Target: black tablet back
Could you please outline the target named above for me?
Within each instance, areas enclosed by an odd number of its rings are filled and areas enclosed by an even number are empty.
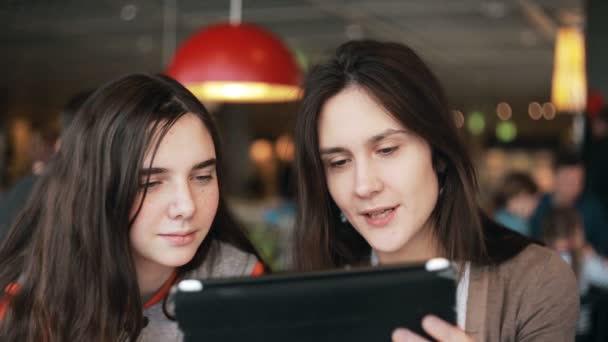
[[[176,317],[187,342],[210,341],[236,342],[249,341],[277,342],[282,341],[345,341],[352,342],[389,341],[393,329],[402,326],[422,334],[420,323],[424,315],[432,313],[450,322],[455,323],[455,306],[456,284],[453,271],[446,261],[445,267],[430,271],[423,265],[400,267],[360,269],[318,273],[274,275],[254,278],[211,280],[188,280],[180,282],[176,296]]]

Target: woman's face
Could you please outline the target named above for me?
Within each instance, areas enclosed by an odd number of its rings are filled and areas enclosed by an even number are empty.
[[[438,199],[438,180],[432,164],[432,156],[429,144],[390,115],[363,90],[357,87],[348,87],[327,101],[321,110],[318,129],[320,154],[325,168],[327,185],[332,198],[348,220],[367,241],[382,260],[403,260],[403,256],[432,248],[428,243],[430,217]]]
[[[186,114],[173,125],[161,141],[151,166],[153,148],[148,148],[140,175],[141,188],[132,209],[132,216],[138,210],[145,187],[147,192],[140,210],[130,230],[130,239],[136,266],[140,270],[158,266],[172,268],[184,265],[190,261],[208,233],[215,216],[219,199],[219,191],[216,173],[216,158],[214,144],[209,132],[199,118],[193,114]]]

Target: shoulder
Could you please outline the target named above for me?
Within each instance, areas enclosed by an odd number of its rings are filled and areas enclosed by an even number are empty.
[[[497,265],[497,270],[504,275],[511,275],[531,280],[535,279],[539,281],[557,276],[563,276],[574,279],[574,275],[570,266],[562,260],[558,254],[547,248],[534,243],[530,243],[515,256]]]
[[[198,269],[191,271],[188,275],[189,277],[206,278],[211,278],[234,277],[255,275],[256,266],[260,263],[258,259],[255,255],[243,251],[225,242],[218,242],[213,245],[208,257]]]
[[[17,182],[0,201],[0,224],[9,225],[14,218],[14,217],[25,204],[35,183],[39,176],[33,175],[28,175]]]
[[[562,260],[556,252],[535,244],[530,244],[512,258],[490,268],[495,285],[503,290],[507,297],[504,303],[510,303],[516,307],[517,317],[514,321],[518,340],[533,340],[543,337],[573,335],[578,316],[579,302],[577,282],[571,267]]]
[[[506,209],[502,208],[498,210],[497,210],[494,215],[494,219],[498,222],[502,224],[504,224],[503,222],[510,220],[512,216]]]
[[[557,253],[545,247],[535,244],[530,244],[512,258],[501,263],[491,269],[504,281],[507,288],[510,292],[519,293],[527,301],[533,301],[539,298],[551,299],[557,301],[562,301],[566,299],[570,299],[574,301],[578,301],[577,294],[578,296],[577,284],[573,270]]]

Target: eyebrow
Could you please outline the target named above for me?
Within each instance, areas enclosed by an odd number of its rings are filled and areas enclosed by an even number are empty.
[[[404,134],[408,131],[401,129],[400,130],[394,129],[387,129],[380,133],[375,135],[368,139],[367,144],[373,144],[386,138],[392,135],[399,134]],[[340,147],[332,147],[328,148],[320,149],[320,154],[323,155],[348,152],[346,148]]]
[[[140,176],[149,176],[159,174],[167,173],[169,170],[165,168],[145,168],[140,171]],[[192,167],[192,171],[199,170],[206,168],[208,168],[216,165],[216,159],[212,158],[199,163]]]
[[[405,130],[387,129],[379,134],[372,136],[369,140],[368,138],[368,143],[375,143],[384,139],[388,137],[389,136],[397,134],[404,134],[408,132]]]
[[[344,148],[338,147],[333,147],[331,148],[321,149],[320,152],[321,155],[324,155],[338,153],[343,153],[348,151]]]

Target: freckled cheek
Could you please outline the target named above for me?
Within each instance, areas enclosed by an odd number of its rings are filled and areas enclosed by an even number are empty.
[[[219,201],[219,192],[217,188],[210,190],[209,189],[201,190],[196,196],[195,201],[199,215],[199,219],[202,220],[211,222],[215,216],[218,207]]]

